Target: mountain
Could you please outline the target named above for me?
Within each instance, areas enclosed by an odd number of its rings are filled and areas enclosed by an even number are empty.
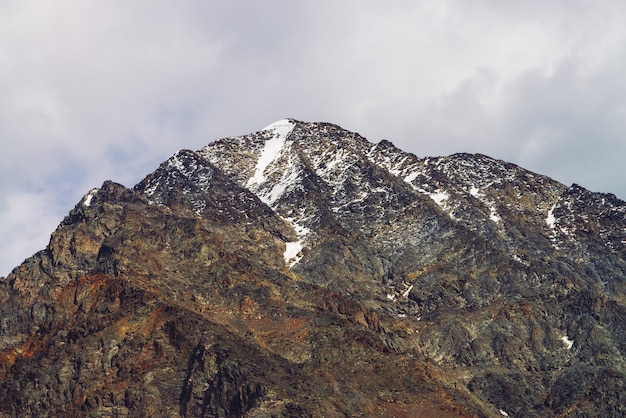
[[[470,417],[623,416],[626,412],[626,203],[609,194],[594,193],[576,185],[568,186],[515,165],[476,153],[421,159],[384,140],[376,144],[335,125],[285,119],[253,134],[216,140],[198,151],[180,150],[131,189],[109,181],[86,194],[52,234],[49,245],[0,280],[0,416],[147,416],[226,417],[417,416]]]

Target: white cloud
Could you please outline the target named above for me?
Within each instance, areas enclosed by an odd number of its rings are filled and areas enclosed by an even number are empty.
[[[4,275],[9,273],[12,268],[16,266],[38,249],[43,249],[48,243],[50,234],[60,222],[58,210],[52,197],[49,193],[16,193],[10,195],[0,213],[0,236],[13,238],[9,240],[0,239],[0,264],[2,268],[0,274]]]

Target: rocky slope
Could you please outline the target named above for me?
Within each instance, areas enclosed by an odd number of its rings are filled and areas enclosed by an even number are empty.
[[[402,151],[386,140],[376,144],[332,124],[299,122],[289,118],[250,135],[220,139],[195,152],[180,150],[132,189],[110,182],[86,194],[52,235],[49,245],[0,281],[0,416],[488,416],[623,416],[626,374],[626,204],[612,195],[593,193],[576,185],[569,187],[520,167],[484,156],[465,154],[423,159]]]

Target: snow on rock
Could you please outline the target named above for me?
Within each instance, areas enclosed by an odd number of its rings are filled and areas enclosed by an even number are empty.
[[[442,206],[445,201],[449,199],[449,195],[445,192],[440,190],[437,190],[437,191],[433,193],[429,193],[425,191],[423,192],[427,194],[428,194],[431,199],[440,206]]]
[[[291,162],[285,171],[283,171],[281,179],[273,184],[271,188],[258,191],[258,196],[262,201],[271,206],[293,185],[297,183],[301,176],[301,170],[299,169]]]
[[[407,297],[408,297],[410,293],[414,286],[412,283],[408,288],[403,294],[402,296],[406,298]]]
[[[501,409],[499,411],[502,416],[508,417],[510,415],[507,412]]]
[[[501,218],[495,209],[495,205],[489,205],[490,213],[490,218],[493,222],[497,223],[501,221]]]
[[[284,258],[285,262],[289,264],[290,268],[294,265],[299,261],[301,257],[300,253],[304,247],[302,239],[295,242],[286,242],[286,249],[284,254]]]
[[[545,220],[546,224],[550,230],[550,239],[554,248],[560,251],[561,247],[557,236],[557,220],[554,214],[554,212],[557,207],[557,203],[555,203],[550,209]],[[567,232],[564,228],[562,232],[564,232],[567,236]]]
[[[417,178],[420,173],[418,171],[414,171],[404,177],[404,181],[407,183],[411,183]]]
[[[556,219],[554,215],[554,211],[557,205],[555,204],[554,204],[549,211],[547,215],[546,222],[546,223],[551,230],[554,230],[556,226]]]
[[[288,136],[294,128],[295,123],[287,119],[283,119],[270,125],[262,130],[271,132],[271,138],[265,142],[264,147],[258,159],[253,177],[249,179],[247,186],[259,185],[265,181],[264,173],[266,168],[278,157]]]
[[[83,205],[89,207],[91,204],[92,199],[95,194],[96,194],[98,190],[97,188],[93,188],[84,196],[83,201]]]
[[[481,189],[475,185],[472,185],[468,191],[469,194],[480,201],[487,206],[490,212],[489,219],[498,224],[502,219],[498,213],[496,207],[495,203],[487,199]],[[489,184],[485,187],[488,187],[492,184]]]
[[[567,335],[566,335],[561,338],[561,339],[565,345],[567,350],[570,350],[572,347],[574,343],[574,341],[569,339]]]
[[[311,232],[309,228],[305,227],[298,223],[295,219],[291,218],[283,218],[292,225],[299,239],[293,242],[286,242],[286,248],[284,254],[284,258],[285,262],[289,264],[289,267],[292,267],[299,262],[302,257],[302,251],[304,248],[305,239]]]
[[[278,134],[280,136],[287,136],[294,128],[295,124],[292,120],[288,119],[281,119],[269,125],[262,129],[262,131],[271,131]]]

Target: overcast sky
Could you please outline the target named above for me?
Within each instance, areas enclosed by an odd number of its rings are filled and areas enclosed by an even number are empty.
[[[46,245],[53,230],[85,193],[109,179],[131,187],[181,147],[195,150],[221,137],[251,133],[281,118],[333,122],[377,142],[387,138],[401,148],[422,157],[464,152],[481,153],[518,164],[567,184],[577,183],[593,191],[610,192],[626,200],[626,1],[518,0],[303,1],[115,0],[100,1],[78,0],[0,0],[0,276]]]

